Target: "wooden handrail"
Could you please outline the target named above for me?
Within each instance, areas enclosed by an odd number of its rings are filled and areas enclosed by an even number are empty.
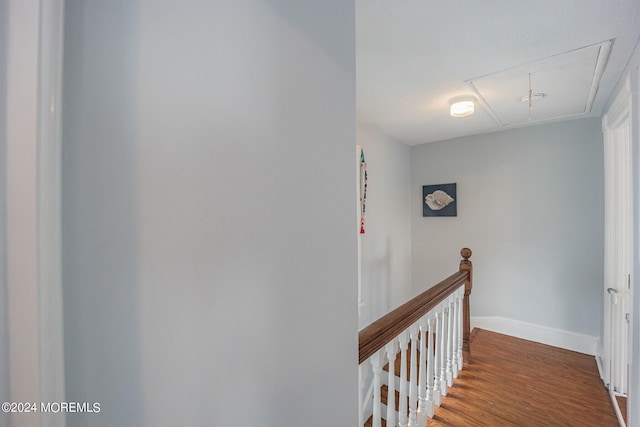
[[[376,352],[399,335],[445,299],[463,284],[465,285],[465,296],[463,306],[463,353],[465,362],[467,362],[470,354],[469,342],[470,328],[469,305],[469,297],[472,287],[472,264],[469,259],[472,253],[470,249],[464,248],[460,251],[463,258],[460,263],[460,270],[429,289],[370,324],[359,332],[359,364],[363,363]]]

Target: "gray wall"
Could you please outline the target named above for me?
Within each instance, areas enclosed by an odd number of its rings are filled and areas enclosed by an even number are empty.
[[[9,382],[8,333],[6,255],[6,171],[7,124],[6,120],[7,110],[6,102],[8,54],[7,49],[7,27],[8,5],[6,0],[0,0],[0,95],[0,132],[0,240],[0,402],[10,401]],[[7,413],[0,412],[0,425],[9,425],[11,419]]]
[[[63,264],[67,400],[101,402],[101,413],[69,417],[68,426],[352,426],[357,420],[357,334],[354,210],[353,162],[355,133],[354,4],[340,0],[310,4],[294,1],[101,1],[68,0],[66,15],[65,110],[63,160]]]
[[[362,248],[362,288],[364,305],[358,326],[364,327],[411,297],[411,248],[410,147],[381,133],[377,128],[363,124],[357,124],[357,141],[365,150],[368,173],[368,186],[366,208],[366,233],[361,236]]]
[[[413,294],[417,293],[455,271],[460,248],[467,246],[473,250],[474,272],[474,287],[471,306],[472,316],[498,316],[593,336],[600,336],[602,312],[603,255],[603,152],[600,119],[583,119],[421,145],[412,148],[412,200]],[[421,205],[422,185],[457,182],[458,216],[449,218],[423,218]]]

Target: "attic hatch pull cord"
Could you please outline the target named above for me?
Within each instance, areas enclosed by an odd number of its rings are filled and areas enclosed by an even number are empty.
[[[528,93],[528,120],[531,121],[532,98],[531,78],[531,73],[528,73],[529,92]]]

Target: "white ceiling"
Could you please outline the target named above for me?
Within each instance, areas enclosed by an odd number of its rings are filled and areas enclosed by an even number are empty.
[[[376,125],[384,133],[408,144],[413,145],[534,124],[585,117],[600,116],[631,55],[640,35],[640,0],[537,0],[533,1],[495,0],[356,0],[356,72],[358,121]],[[461,119],[449,116],[449,100],[467,94],[477,99],[475,114]],[[519,100],[529,92],[529,73],[532,93],[545,93],[544,98],[529,105]]]

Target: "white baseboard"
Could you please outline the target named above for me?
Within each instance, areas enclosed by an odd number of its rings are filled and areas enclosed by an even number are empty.
[[[595,358],[596,356],[596,361],[600,378],[602,379],[604,384],[604,366],[602,342],[599,338],[597,345],[596,353]]]
[[[581,334],[563,330],[547,327],[511,319],[500,317],[471,317],[471,328],[475,327],[524,339],[570,350],[594,356],[596,355],[599,341],[598,337]]]

